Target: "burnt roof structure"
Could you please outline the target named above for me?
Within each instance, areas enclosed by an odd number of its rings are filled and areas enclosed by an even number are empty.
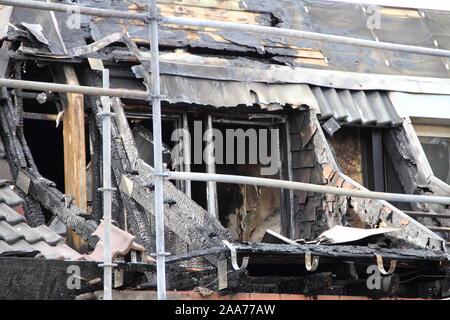
[[[335,194],[287,188],[281,191],[261,186],[215,184],[207,193],[203,184],[167,180],[163,182],[166,250],[173,256],[166,258],[169,267],[168,290],[189,290],[204,286],[224,294],[240,292],[443,298],[450,295],[447,245],[450,230],[448,205],[411,200],[409,204],[356,195],[369,190],[432,197],[448,197],[450,186],[435,178],[409,120],[399,114],[390,92],[450,95],[448,58],[329,42],[167,23],[164,17],[195,18],[312,32],[450,51],[450,41],[442,29],[450,16],[440,11],[378,7],[376,12],[366,5],[322,1],[198,0],[158,0],[159,14],[160,81],[165,144],[173,143],[171,128],[195,133],[195,121],[206,119],[218,130],[233,128],[276,128],[281,132],[278,138],[279,173],[272,178],[345,190],[353,194]],[[102,184],[102,109],[107,105],[115,113],[111,120],[112,214],[116,234],[127,238],[124,251],[117,241],[113,248],[131,261],[136,251],[146,251],[140,261],[153,262],[144,256],[155,253],[155,166],[140,159],[141,150],[154,147],[153,135],[145,141],[135,142],[132,129],[140,124],[151,127],[148,102],[154,86],[147,22],[140,19],[110,18],[2,5],[0,9],[0,69],[2,78],[37,82],[31,87],[1,88],[0,132],[15,189],[24,202],[25,219],[17,214],[0,215],[0,255],[11,251],[9,246],[25,241],[23,255],[33,249],[47,255],[35,245],[44,242],[56,251],[60,238],[47,236],[47,225],[54,216],[69,228],[66,241],[77,250],[92,251],[90,260],[104,256],[98,243],[103,207],[100,191]],[[394,232],[337,244],[316,243],[319,236],[337,225],[365,229],[395,228]],[[145,14],[149,9],[147,1],[76,0],[76,4],[87,8],[112,9],[131,14]],[[82,94],[73,87],[101,88],[103,71],[108,69],[110,88],[129,92],[128,97]],[[375,264],[385,280],[383,288],[373,291],[365,286],[367,268]],[[214,173],[254,176],[255,167],[215,165]],[[147,279],[134,288],[155,288],[151,278],[155,271],[153,265],[146,267]],[[192,171],[212,173],[210,166],[192,163]],[[267,243],[268,229],[275,229],[276,243]],[[191,171],[185,167],[167,163],[175,171]],[[208,211],[209,205],[216,206],[217,216]],[[56,89],[38,90],[39,83]],[[216,192],[216,204],[211,204],[211,192]],[[72,85],[72,89],[58,87],[54,84]],[[190,146],[182,146],[182,157]]]

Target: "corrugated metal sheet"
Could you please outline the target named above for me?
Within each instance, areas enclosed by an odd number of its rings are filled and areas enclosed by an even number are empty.
[[[275,110],[287,105],[296,108],[303,105],[309,107],[317,112],[321,121],[332,117],[341,123],[365,126],[391,127],[400,125],[402,121],[391,102],[387,91],[373,90],[355,90],[341,89],[305,84],[273,84],[257,82],[220,81],[168,75],[161,75],[161,90],[165,101],[172,103],[183,103],[222,107],[250,106],[257,105],[264,109]],[[132,88],[141,89],[141,83],[131,78],[117,78],[120,72],[112,71],[113,77],[111,81],[111,88]],[[144,78],[145,71],[141,66],[137,66],[132,69],[137,77]]]
[[[314,94],[317,100],[320,111],[320,120],[324,120],[332,117],[340,123],[367,126],[389,127],[401,125],[402,120],[397,113],[388,96],[388,92],[373,90],[369,91],[345,90],[315,86],[310,86],[311,90]]]

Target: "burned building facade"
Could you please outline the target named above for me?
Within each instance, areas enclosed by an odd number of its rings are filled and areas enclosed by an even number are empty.
[[[362,193],[369,190],[380,192],[379,196],[361,196],[234,183],[169,179],[164,180],[165,235],[168,267],[167,287],[172,291],[190,291],[200,288],[205,295],[247,293],[297,294],[300,299],[315,295],[417,298],[443,298],[450,295],[448,256],[446,249],[450,232],[448,204],[383,199],[383,193],[449,197],[450,188],[440,172],[437,177],[411,122],[400,94],[449,96],[447,58],[332,43],[203,27],[173,25],[159,19],[159,34],[162,111],[163,160],[168,171],[260,177],[344,189]],[[152,262],[148,256],[155,252],[153,125],[148,93],[152,91],[151,60],[147,23],[137,20],[90,16],[71,12],[49,11],[3,5],[0,9],[2,45],[0,52],[2,78],[97,88],[126,89],[137,93],[131,97],[113,97],[24,88],[1,88],[0,133],[4,151],[0,172],[23,201],[15,205],[30,228],[50,228],[54,236],[64,237],[72,253],[95,256],[102,216],[102,120],[98,117],[106,103],[112,107],[111,137],[112,181],[113,188],[112,217],[117,229],[134,236],[118,255],[128,261]],[[379,7],[380,28],[369,27],[367,6],[323,1],[160,0],[157,5],[162,16],[186,17],[307,31],[427,47],[450,49],[449,39],[439,25],[449,19],[444,12]],[[150,263],[126,284],[116,285],[118,298],[129,298],[154,288],[155,267]],[[107,8],[132,13],[146,13],[149,7],[146,1],[76,0],[77,5],[92,8]],[[381,286],[374,290],[367,286],[368,268],[374,264],[382,276]],[[90,285],[75,293],[81,298],[100,298],[99,286]],[[33,250],[0,249],[8,257]],[[0,228],[0,244],[12,242]],[[86,266],[92,279],[98,276],[92,266]],[[136,266],[125,263],[126,275]],[[61,241],[52,242],[44,237],[40,240],[54,246]],[[6,215],[5,221],[12,225],[15,220]],[[70,254],[60,259],[75,260]],[[30,253],[25,264],[34,261]],[[418,32],[404,34],[412,28]]]

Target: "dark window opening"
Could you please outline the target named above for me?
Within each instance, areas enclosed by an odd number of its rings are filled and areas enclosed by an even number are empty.
[[[404,193],[399,177],[383,143],[383,130],[391,130],[389,129],[363,128],[351,127],[343,127],[337,132],[329,140],[335,154],[337,161],[343,172],[345,174],[371,191],[398,193]],[[403,210],[411,210],[409,203],[392,202],[393,205]]]
[[[445,182],[450,184],[450,138],[438,137],[419,137],[419,139],[435,176]]]

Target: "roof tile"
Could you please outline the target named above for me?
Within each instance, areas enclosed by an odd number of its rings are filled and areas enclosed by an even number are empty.
[[[45,225],[41,225],[41,226],[34,228],[37,232],[39,232],[44,239],[47,243],[53,246],[58,244],[64,241],[64,238],[62,237],[58,234],[52,231],[49,227]]]
[[[9,184],[0,179],[0,202],[5,201],[0,204],[0,255],[19,255],[21,256],[25,254],[35,256],[40,252],[45,258],[50,259],[78,260],[82,258],[80,254],[63,243],[63,238],[44,225],[34,228],[30,227],[26,222],[26,219],[7,205],[14,205],[23,201],[19,198],[19,200],[15,198],[17,195],[9,188]]]
[[[24,202],[22,198],[20,197],[10,188],[8,183],[5,183],[5,180],[0,180],[0,202],[4,202],[9,206],[14,207]]]
[[[103,261],[103,230],[104,226],[103,221],[93,235],[99,236],[100,240],[95,249],[90,255],[82,255],[65,244],[63,238],[45,225],[33,228],[26,223],[26,219],[8,206],[8,202],[1,204],[2,196],[10,193],[2,189],[7,189],[14,193],[4,181],[0,179],[0,189],[6,192],[0,192],[0,255],[20,255],[35,256],[39,254],[47,259],[76,260],[86,259],[85,260]],[[135,237],[128,233],[114,226],[112,234],[113,259],[119,255],[125,255],[132,249],[138,251],[143,252],[145,248],[134,242]],[[20,203],[20,201],[13,200],[13,195],[7,195],[11,197],[9,203]]]
[[[14,228],[5,221],[0,221],[0,240],[2,240],[11,245],[15,243],[24,238],[24,237],[21,233],[17,232]]]

